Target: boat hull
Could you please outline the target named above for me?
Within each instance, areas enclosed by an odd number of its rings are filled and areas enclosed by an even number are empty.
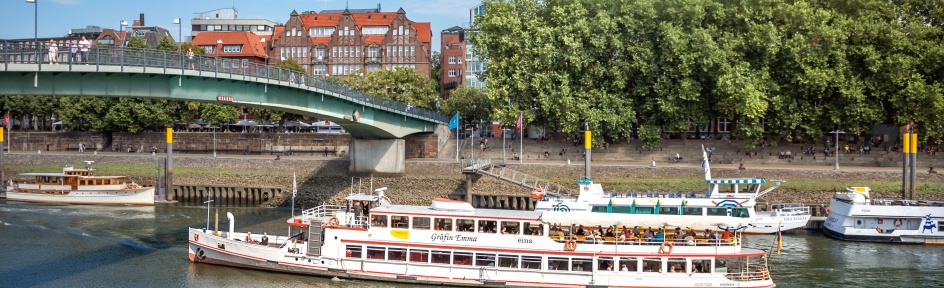
[[[851,203],[834,199],[830,203],[829,215],[824,223],[824,234],[836,239],[850,241],[895,243],[908,244],[944,244],[944,230],[937,226],[944,221],[944,207],[870,205],[866,203]]]
[[[154,205],[154,187],[133,189],[92,191],[88,190],[72,191],[66,194],[25,193],[14,191],[7,191],[6,196],[7,200],[14,201],[30,202],[53,203],[78,204],[96,204],[119,205],[141,205],[150,206]]]
[[[770,234],[777,233],[778,231],[782,232],[806,227],[811,216],[808,213],[807,215],[787,216],[782,216],[764,217],[760,215],[744,230],[744,233],[753,234]]]

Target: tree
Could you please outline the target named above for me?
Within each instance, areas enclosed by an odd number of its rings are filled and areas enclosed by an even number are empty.
[[[124,47],[132,48],[145,49],[149,48],[147,44],[145,39],[140,37],[134,36],[132,36],[132,37],[128,39],[128,44]]]
[[[162,37],[156,48],[158,50],[170,52],[181,52],[177,49],[181,48],[175,42],[165,35],[164,37]]]
[[[435,87],[439,87],[442,80],[441,77],[441,55],[440,51],[434,51],[432,55],[431,62],[431,78],[432,82]]]
[[[431,79],[419,73],[414,69],[401,67],[394,70],[378,70],[370,72],[361,77],[356,73],[346,77],[332,76],[330,80],[353,87],[357,90],[369,94],[383,96],[392,100],[407,103],[415,107],[423,108],[431,110],[436,110],[436,102],[439,98],[438,90],[438,86],[434,85]]]
[[[451,116],[457,113],[464,119],[486,120],[490,120],[493,107],[492,103],[481,89],[475,88],[465,85],[460,85],[451,93],[449,98],[444,101],[441,111],[447,116]],[[510,124],[515,122],[506,122]]]
[[[305,73],[306,71],[305,67],[301,65],[294,59],[289,59],[285,60],[279,61],[274,64],[274,66],[292,71]]]

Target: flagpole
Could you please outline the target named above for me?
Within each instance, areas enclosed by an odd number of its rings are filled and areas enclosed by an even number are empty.
[[[296,174],[297,173],[293,172],[292,195],[292,217],[294,220],[294,209],[295,199],[297,192],[297,187]]]
[[[459,117],[457,122],[456,129],[456,140],[457,138],[456,147],[456,160],[459,161],[459,141],[460,127],[459,123],[461,123],[461,117]],[[456,115],[458,116],[459,114],[457,113]]]

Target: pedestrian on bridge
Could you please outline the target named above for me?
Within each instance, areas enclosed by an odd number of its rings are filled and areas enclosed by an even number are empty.
[[[57,55],[58,57],[58,45],[53,41],[55,40],[51,39],[49,41],[48,55],[50,64],[58,64]]]

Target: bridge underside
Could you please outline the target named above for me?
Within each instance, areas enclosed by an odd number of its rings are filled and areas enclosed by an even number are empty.
[[[317,87],[242,75],[164,68],[79,65],[6,64],[4,72],[0,72],[0,95],[86,96],[127,97],[210,102],[240,106],[249,106],[281,111],[333,121],[348,131],[355,139],[350,148],[351,173],[403,173],[404,143],[402,138],[410,134],[434,132],[439,124],[429,119],[423,119],[371,103],[367,100],[348,97]],[[360,118],[354,121],[354,113]]]

